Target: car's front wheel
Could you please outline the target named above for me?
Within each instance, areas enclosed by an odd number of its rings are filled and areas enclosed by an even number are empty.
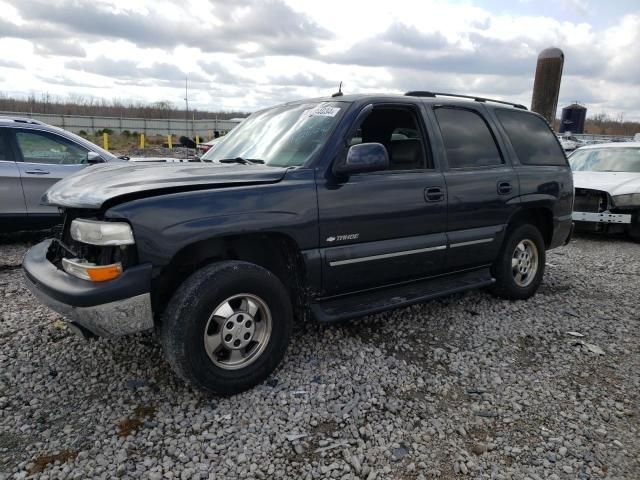
[[[233,394],[250,388],[261,382],[278,366],[284,355],[290,338],[292,325],[292,311],[290,299],[286,289],[277,277],[267,270],[255,264],[237,261],[223,261],[205,267],[191,275],[177,290],[164,313],[160,330],[161,340],[167,361],[178,375],[200,389],[217,394]]]
[[[508,299],[526,299],[535,294],[543,278],[545,263],[545,245],[541,233],[533,224],[521,224],[509,230],[501,251],[493,267],[493,271],[496,281],[491,291],[498,296]]]

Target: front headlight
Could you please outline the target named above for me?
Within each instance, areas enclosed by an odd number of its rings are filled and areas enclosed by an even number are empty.
[[[613,202],[616,207],[629,207],[636,206],[640,207],[640,193],[635,193],[631,194],[628,194],[616,196],[613,197]]]
[[[71,222],[70,231],[71,237],[76,241],[93,245],[105,246],[128,245],[134,244],[133,233],[129,224],[122,222],[105,222],[82,219],[76,219]]]

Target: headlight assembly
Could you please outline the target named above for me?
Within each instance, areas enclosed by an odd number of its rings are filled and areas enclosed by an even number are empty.
[[[629,194],[614,196],[613,199],[614,205],[617,207],[631,207],[635,206],[640,207],[640,193],[632,193],[634,194]]]
[[[106,246],[129,245],[134,244],[133,233],[129,224],[122,222],[106,222],[82,219],[76,219],[71,222],[70,231],[71,237],[76,241],[93,245]]]

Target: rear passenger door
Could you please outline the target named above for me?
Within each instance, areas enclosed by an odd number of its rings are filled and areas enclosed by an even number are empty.
[[[0,219],[3,217],[26,215],[26,206],[20,179],[20,173],[15,160],[8,134],[5,128],[0,128]]]
[[[481,106],[434,106],[433,113],[441,135],[439,146],[441,153],[446,160],[447,166],[444,173],[448,198],[448,250],[447,263],[450,270],[471,268],[492,263],[498,254],[509,218],[516,211],[519,192],[518,177],[505,158],[504,149],[487,120],[486,110]]]

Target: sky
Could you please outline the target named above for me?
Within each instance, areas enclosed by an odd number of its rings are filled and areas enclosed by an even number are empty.
[[[19,96],[48,94],[62,98],[90,97],[148,102],[166,101],[177,107],[184,107],[185,76],[188,80],[190,106],[203,110],[253,110],[288,101],[331,94],[342,81],[344,93],[388,92],[399,93],[415,89],[478,95],[530,105],[537,54],[551,45],[562,49],[566,57],[558,107],[577,101],[587,106],[589,116],[601,112],[640,122],[640,0],[393,0],[117,0],[0,0],[0,95]]]

